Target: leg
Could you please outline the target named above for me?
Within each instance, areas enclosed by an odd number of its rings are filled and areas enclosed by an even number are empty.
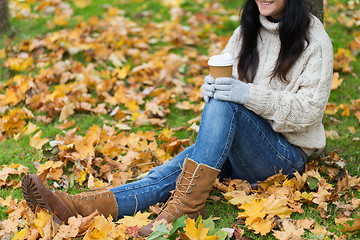
[[[199,131],[192,155],[189,157],[199,163],[202,163],[215,168],[220,169],[229,155],[236,129],[236,118],[237,104],[229,102],[221,101],[214,99],[210,99],[210,101],[206,104],[202,114],[202,117]]]
[[[303,159],[298,149],[288,142],[283,135],[274,131],[268,121],[257,115],[243,106],[239,104],[211,99],[205,106],[202,117],[200,128],[193,152],[189,157],[196,161],[224,171],[232,171],[229,173],[223,172],[222,176],[230,175],[233,178],[237,178],[247,180],[251,183],[264,180],[282,170],[283,174],[291,174],[295,171],[301,171],[305,164],[306,159]],[[225,161],[232,167],[226,167]]]
[[[160,202],[165,202],[170,196],[170,191],[174,190],[176,185],[176,180],[181,171],[180,165],[183,166],[183,163],[186,156],[191,154],[194,146],[192,145],[183,151],[168,162],[156,167],[150,171],[147,176],[135,182],[129,183],[110,189],[114,193],[118,206],[118,216],[121,217],[125,215],[133,215],[138,211],[147,209],[150,206]]]
[[[235,135],[233,141],[229,155],[229,160],[231,167],[231,177],[243,179],[253,183],[264,180],[271,176],[277,174],[281,169],[283,174],[291,175],[295,171],[301,172],[305,164],[306,160],[301,155],[299,149],[288,142],[282,134],[275,132],[267,121],[241,105],[238,105],[237,111]]]

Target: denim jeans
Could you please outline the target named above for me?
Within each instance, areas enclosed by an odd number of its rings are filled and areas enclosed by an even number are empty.
[[[118,205],[118,216],[131,215],[140,210],[144,210],[159,202],[165,202],[170,196],[170,191],[175,189],[176,181],[184,161],[187,156],[195,161],[221,170],[220,176],[246,180],[253,184],[258,181],[262,181],[282,170],[283,174],[291,175],[295,171],[301,172],[305,164],[306,160],[300,149],[289,143],[283,135],[274,131],[266,120],[239,104],[211,99],[204,107],[199,132],[195,144],[190,146],[166,163],[151,170],[147,176],[137,181],[129,183],[110,189],[114,194]]]

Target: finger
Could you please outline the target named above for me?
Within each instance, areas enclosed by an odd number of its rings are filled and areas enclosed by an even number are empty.
[[[232,87],[232,85],[223,85],[213,84],[215,85],[211,85],[213,86],[215,90],[224,91],[230,91]]]
[[[204,91],[214,92],[215,90],[215,86],[214,85],[210,85],[205,83],[205,84],[202,85],[203,92]]]
[[[229,96],[225,95],[221,94],[223,93],[215,92],[213,97],[216,99],[225,101],[229,101]]]
[[[215,83],[215,79],[210,75],[209,75],[205,77],[204,80],[206,83],[210,84],[214,84]]]
[[[216,78],[215,80],[215,84],[220,85],[230,85],[232,84],[234,80],[231,78]]]

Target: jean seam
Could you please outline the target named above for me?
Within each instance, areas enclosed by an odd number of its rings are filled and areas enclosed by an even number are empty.
[[[218,169],[219,169],[218,166],[220,162],[220,160],[224,158],[225,152],[226,152],[228,148],[230,143],[229,142],[229,138],[232,134],[233,135],[234,124],[233,121],[234,123],[234,118],[237,112],[237,111],[238,110],[230,108],[232,109],[231,110],[235,113],[232,115],[231,124],[231,128],[228,135],[226,139],[227,139],[227,141],[224,148],[222,153],[220,157],[215,165],[215,168]]]
[[[152,185],[156,185],[158,184],[165,179],[174,174],[182,170],[180,169],[177,170],[163,177],[159,180],[155,182],[150,184],[146,184],[139,186],[131,188],[123,189],[124,190],[114,191],[112,188],[113,193],[116,194],[114,193],[119,193],[123,192],[128,191],[139,189],[145,187],[151,186]],[[133,196],[132,194],[131,196]]]

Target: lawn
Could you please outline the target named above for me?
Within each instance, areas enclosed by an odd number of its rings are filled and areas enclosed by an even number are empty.
[[[167,161],[195,141],[203,104],[200,86],[208,73],[207,60],[211,55],[220,53],[239,22],[238,13],[242,1],[164,0],[160,1],[114,0],[42,1],[38,0],[10,1],[11,27],[0,39],[0,207],[0,236],[15,239],[24,239],[32,234],[42,238],[47,234],[39,230],[48,225],[33,222],[46,215],[28,215],[18,183],[25,173],[37,173],[45,179],[50,187],[74,194],[86,189],[100,187],[110,183],[114,186],[135,179],[155,166]],[[358,239],[360,226],[359,216],[360,134],[359,124],[360,118],[360,5],[359,1],[329,0],[325,2],[325,26],[334,46],[334,84],[324,118],[327,136],[327,146],[323,153],[311,157],[306,171],[293,181],[280,176],[263,184],[262,189],[246,192],[247,184],[238,181],[218,183],[206,205],[207,217],[213,217],[204,224],[210,229],[209,235],[225,227],[252,239],[280,239],[286,233],[299,234],[305,239]],[[268,208],[266,214],[257,218],[257,224],[269,225],[268,231],[250,221],[249,209],[270,199],[279,206],[273,215]],[[129,226],[119,222],[110,226],[119,229],[124,226],[122,238],[131,238]],[[236,198],[241,193],[252,199],[247,204]],[[92,226],[85,237],[89,237],[96,227]],[[240,211],[245,216],[237,218]]]

